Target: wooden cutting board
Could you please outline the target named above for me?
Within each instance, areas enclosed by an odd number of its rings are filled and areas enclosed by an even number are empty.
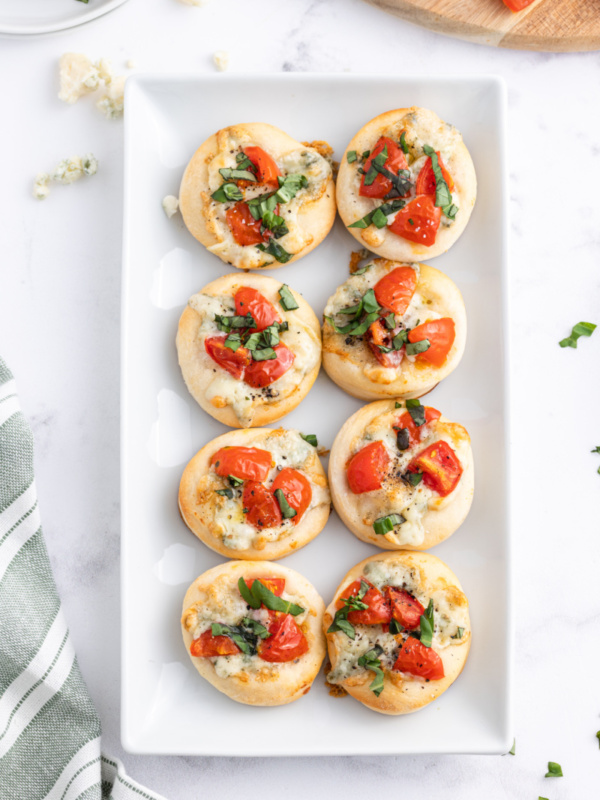
[[[366,0],[371,4],[408,21],[444,34],[484,44],[508,48],[556,52],[600,50],[600,0],[538,0],[526,9],[515,14],[504,6],[502,0]]]

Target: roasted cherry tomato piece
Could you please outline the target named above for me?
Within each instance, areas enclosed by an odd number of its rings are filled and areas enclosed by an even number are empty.
[[[417,281],[417,276],[415,270],[410,267],[397,267],[378,281],[374,287],[374,292],[378,303],[385,309],[389,309],[399,315],[404,314],[408,307],[416,289]]]
[[[413,446],[421,441],[423,430],[426,424],[440,418],[441,414],[439,411],[431,407],[425,407],[425,423],[421,426],[416,426],[409,412],[407,411],[400,416],[397,427],[401,429],[404,428],[408,430],[410,439],[409,446]]]
[[[193,640],[190,647],[190,652],[193,657],[215,657],[227,655],[234,655],[240,652],[238,646],[227,636],[221,635],[213,636],[210,627],[198,638]]]
[[[261,184],[271,186],[278,189],[278,177],[281,173],[272,157],[261,148],[257,146],[249,146],[242,149],[244,154],[248,157],[256,169],[257,181]]]
[[[434,245],[441,218],[441,209],[435,205],[434,200],[430,195],[418,195],[402,209],[398,211],[394,220],[388,227],[390,231],[403,238],[429,247]]]
[[[268,588],[271,592],[277,596],[281,596],[282,593],[285,587],[285,578],[261,577],[254,579],[244,579],[249,589],[251,589],[255,580],[257,580]]]
[[[463,473],[463,468],[455,452],[447,442],[441,440],[430,445],[413,459],[409,465],[408,470],[412,472],[422,471],[424,484],[444,497],[450,494],[456,487]]]
[[[376,360],[385,367],[396,369],[401,365],[404,355],[404,348],[397,350],[391,349],[388,353],[381,349],[381,347],[389,348],[392,347],[393,338],[400,332],[400,326],[392,330],[388,329],[383,319],[380,318],[371,324],[365,335],[367,343]]]
[[[503,0],[504,4],[513,12],[518,12],[522,10],[532,4],[535,0]]]
[[[274,493],[277,489],[281,489],[289,505],[297,511],[296,515],[290,519],[293,524],[297,524],[305,513],[310,504],[312,497],[312,491],[310,483],[306,477],[299,471],[291,468],[285,468],[278,473],[271,487],[271,492]]]
[[[431,648],[424,645],[416,638],[409,636],[404,642],[400,650],[396,661],[393,668],[396,671],[404,672],[430,680],[438,680],[444,677],[444,670],[442,661],[439,655]]]
[[[455,338],[455,324],[453,318],[440,318],[442,319],[428,321],[412,329],[408,335],[409,342],[417,342],[426,339],[430,342],[430,347],[425,351],[418,354],[418,358],[428,362],[437,367],[441,367],[444,363],[453,345]]]
[[[242,480],[264,481],[269,473],[272,463],[272,457],[270,452],[252,447],[231,446],[222,448],[211,457],[211,465],[214,465],[217,474],[225,477],[230,475]]]
[[[254,219],[246,202],[241,201],[236,203],[226,211],[226,222],[232,232],[233,237],[236,243],[241,246],[245,246],[261,244],[269,239],[271,235],[270,231],[266,230],[263,235],[260,230],[263,221]]]
[[[281,321],[278,313],[274,306],[257,290],[248,286],[238,288],[234,296],[235,306],[237,315],[244,316],[249,313],[255,321],[254,329],[261,331],[265,329],[274,323]]]
[[[244,378],[247,383],[254,388],[262,388],[271,384],[277,380],[288,371],[294,361],[295,357],[294,353],[285,344],[281,343],[273,347],[278,358],[261,361],[254,361],[246,368]]]
[[[392,616],[400,625],[409,630],[419,627],[421,616],[426,612],[421,604],[416,598],[406,591],[389,586],[386,586],[384,590],[386,599],[390,606]]]
[[[433,195],[435,198],[436,190],[436,180],[432,165],[431,159],[429,156],[421,169],[417,178],[415,189],[417,195]],[[439,152],[437,152],[438,159],[438,163],[441,169],[443,177],[447,184],[450,191],[454,190],[454,183],[452,178],[445,166]]]
[[[348,615],[348,621],[352,624],[364,624],[368,625],[381,624],[388,624],[392,618],[391,609],[384,596],[379,590],[370,585],[362,600],[368,607],[367,609],[350,611]],[[361,581],[353,581],[343,592],[336,604],[337,609],[344,606],[342,599],[358,594],[361,585]]]
[[[258,654],[263,660],[274,663],[283,663],[293,661],[308,652],[308,642],[304,634],[290,614],[285,614],[276,618],[269,626],[268,630],[271,635],[267,638],[260,640],[257,648]]]
[[[392,188],[392,184],[391,180],[378,172],[373,182],[369,185],[365,185],[365,178],[371,166],[373,159],[383,151],[384,147],[387,147],[388,158],[383,166],[395,175],[397,175],[399,169],[407,169],[408,165],[404,153],[397,143],[388,137],[382,137],[381,136],[363,167],[365,174],[362,176],[361,185],[359,192],[360,196],[375,198],[382,198],[389,193]]]
[[[239,347],[235,352],[224,345],[227,336],[215,336],[205,339],[205,350],[210,357],[220,366],[237,379],[241,379],[244,373],[245,368],[252,362],[250,351],[243,347]]]
[[[245,512],[245,518],[247,523],[259,529],[265,528],[276,527],[282,524],[282,518],[278,503],[268,489],[261,483],[254,481],[247,481],[244,486],[242,501]]]
[[[354,494],[360,494],[381,488],[383,478],[389,463],[390,459],[383,442],[377,440],[358,451],[350,460],[347,467],[347,475],[350,488]]]

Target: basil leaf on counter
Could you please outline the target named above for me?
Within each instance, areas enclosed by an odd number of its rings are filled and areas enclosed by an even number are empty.
[[[515,756],[516,743],[516,739],[513,739],[513,743],[511,749],[510,749],[508,754]]]
[[[373,524],[373,529],[376,535],[384,535],[389,532],[393,531],[394,527],[403,523],[407,520],[402,515],[394,513],[377,519]]]
[[[560,341],[558,345],[562,348],[569,346],[576,349],[579,338],[583,336],[590,337],[597,327],[595,324],[587,322],[578,322],[573,328],[570,336]]]
[[[300,433],[301,438],[303,439],[316,448],[318,447],[318,441],[316,435],[312,434],[307,434],[307,435]]]
[[[409,412],[412,419],[416,426],[419,427],[425,423],[425,407],[421,405],[419,399],[408,399],[406,402],[406,407]]]
[[[282,489],[279,488],[275,490],[274,495],[277,501],[283,518],[288,519],[295,517],[297,515],[297,511],[289,505],[289,504]]]
[[[548,771],[545,775],[545,777],[563,777],[562,767],[558,763],[549,761],[548,764]]]

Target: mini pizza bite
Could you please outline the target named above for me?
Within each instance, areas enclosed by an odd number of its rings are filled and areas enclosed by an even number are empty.
[[[335,219],[335,194],[330,157],[331,149],[325,142],[301,143],[274,126],[262,123],[238,124],[222,129],[205,141],[196,152],[185,170],[180,189],[180,208],[185,224],[194,237],[225,262],[241,269],[275,268],[300,258],[315,248],[329,232]]]
[[[368,400],[390,397],[415,398],[427,393],[457,366],[463,354],[466,340],[466,313],[460,291],[448,277],[433,267],[423,264],[405,264],[375,258],[371,263],[354,273],[328,300],[324,314],[323,337],[323,365],[334,382],[351,395]]]
[[[180,319],[176,342],[180,366],[189,391],[202,408],[219,421],[231,427],[256,427],[278,420],[297,406],[313,385],[319,371],[321,358],[321,340],[318,320],[306,301],[286,285],[266,276],[253,274],[242,275],[234,273],[213,281],[191,298]]]
[[[418,399],[402,402],[385,400],[369,404],[358,411],[343,425],[332,446],[329,464],[330,488],[335,509],[346,526],[361,540],[389,550],[425,550],[448,538],[462,523],[470,510],[474,489],[474,467],[469,435],[463,426],[449,421],[435,408],[421,405]]]
[[[319,670],[325,654],[325,643],[322,631],[324,603],[312,585],[296,571],[270,562],[231,561],[206,571],[190,586],[184,598],[181,622],[184,644],[198,672],[216,688],[238,702],[260,706],[276,706],[292,702],[308,692]]]
[[[476,198],[476,178],[473,162],[458,130],[442,120],[433,112],[422,108],[413,107],[394,110],[380,115],[366,124],[351,141],[341,161],[337,184],[337,205],[342,220],[354,237],[371,251],[386,258],[401,261],[417,261],[444,253],[456,242],[468,223]]]
[[[317,454],[315,435],[304,436],[296,430],[261,428],[232,431],[216,438],[201,449],[185,468],[179,488],[179,506],[184,521],[196,536],[213,550],[227,557],[268,560],[281,558],[302,547],[318,535],[327,522],[330,510],[330,497],[326,475]]]
[[[471,633],[467,599],[456,576],[441,560],[427,553],[399,552],[370,557],[353,568],[342,581],[325,613],[323,622],[331,667],[326,679],[330,684],[339,685],[360,702],[378,712],[395,715],[414,712],[438,698],[456,679],[464,667],[470,649]]]

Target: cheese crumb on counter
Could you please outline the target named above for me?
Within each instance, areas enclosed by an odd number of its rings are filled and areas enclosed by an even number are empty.
[[[216,67],[218,71],[224,71],[228,69],[229,63],[229,54],[225,51],[221,50],[215,52],[213,56],[213,60]]]
[[[104,88],[104,94],[96,103],[97,108],[109,119],[114,119],[122,116],[124,107],[124,89],[126,76],[115,76],[109,60],[103,57],[94,63],[85,55],[74,53],[65,53],[59,60],[59,74],[60,84],[59,99],[72,104],[76,102],[82,96]],[[130,60],[127,65],[131,67],[135,63]]]
[[[129,69],[136,69],[138,66],[136,59],[130,58],[126,61],[126,68]]]
[[[173,217],[177,212],[179,208],[179,202],[178,198],[173,195],[167,195],[162,201],[162,206],[164,211],[168,218]]]
[[[37,199],[41,200],[46,198],[50,192],[50,188],[49,183],[52,181],[64,185],[70,184],[86,175],[90,176],[96,174],[98,167],[98,161],[94,155],[90,153],[84,156],[75,156],[62,160],[54,169],[51,173],[39,173],[36,177],[33,189],[33,196]]]

